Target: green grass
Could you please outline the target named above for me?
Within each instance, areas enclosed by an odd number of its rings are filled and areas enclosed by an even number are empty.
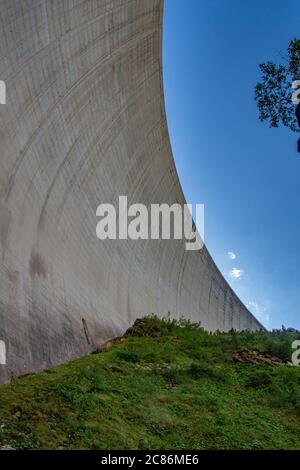
[[[142,327],[136,328],[133,335],[122,339],[105,352],[94,354],[44,372],[16,380],[12,383],[0,387],[0,444],[23,449],[300,449],[300,368],[286,365],[279,366],[236,364],[233,360],[233,354],[241,348],[258,348],[286,359],[291,359],[291,341],[300,336],[295,333],[279,332],[208,334],[189,322],[178,322],[162,321],[152,316]]]

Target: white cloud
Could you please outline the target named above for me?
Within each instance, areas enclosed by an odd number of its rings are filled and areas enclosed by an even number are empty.
[[[246,304],[247,307],[253,314],[263,325],[268,326],[270,321],[270,316],[268,312],[266,307],[260,306],[257,302],[253,301],[248,301]]]
[[[227,254],[230,260],[235,260],[236,258],[236,254],[234,252],[230,251],[227,253]]]
[[[244,274],[244,270],[236,268],[234,268],[228,273],[230,274],[228,274],[230,278],[235,279],[240,279]]]

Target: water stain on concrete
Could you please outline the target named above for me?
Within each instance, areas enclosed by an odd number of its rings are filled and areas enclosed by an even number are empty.
[[[1,203],[0,204],[0,245],[2,257],[3,258],[5,252],[6,244],[8,236],[10,223],[11,219],[11,213],[9,209]]]
[[[29,267],[31,278],[34,278],[36,275],[41,278],[46,278],[47,274],[46,265],[45,261],[42,256],[38,253],[33,251],[31,255],[30,262],[30,267]]]
[[[82,321],[84,333],[88,344],[89,345],[91,344],[90,339],[89,331],[88,328],[86,320],[83,318],[82,317]]]

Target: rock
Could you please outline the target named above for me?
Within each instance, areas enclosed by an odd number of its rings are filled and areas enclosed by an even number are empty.
[[[152,321],[148,321],[147,318],[143,318],[145,319],[137,319],[131,327],[125,332],[124,337],[133,336],[145,336],[156,337],[160,336],[160,330],[158,326],[154,325]]]
[[[112,372],[121,373],[123,373],[123,371],[120,367],[116,366],[111,366],[109,370]]]
[[[100,345],[94,352],[95,353],[99,352],[103,352],[107,350],[116,343],[122,340],[122,337],[116,337],[114,338],[113,338]]]
[[[257,349],[250,350],[246,349],[242,349],[244,350],[240,350],[233,354],[233,361],[237,363],[248,364],[264,364],[272,366],[282,365],[286,363],[278,358],[273,357],[264,352]]]

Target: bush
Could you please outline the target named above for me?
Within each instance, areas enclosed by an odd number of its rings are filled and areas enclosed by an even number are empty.
[[[268,340],[266,350],[270,355],[275,356],[284,361],[287,362],[291,360],[292,351],[291,348],[291,344],[290,340],[285,339],[287,340]]]
[[[117,351],[115,355],[115,357],[119,360],[132,363],[137,363],[139,359],[137,354],[132,353],[128,353]]]
[[[192,363],[189,368],[188,371],[188,375],[189,375],[194,379],[198,380],[199,379],[210,379],[214,381],[220,381],[224,382],[225,380],[225,371],[222,369],[217,368],[206,364]]]
[[[135,321],[134,325],[127,330],[124,336],[135,336],[139,337],[148,336],[153,337],[164,336],[168,336],[174,333],[182,328],[186,331],[186,330],[193,331],[201,330],[201,322],[192,322],[182,317],[178,320],[174,319],[171,320],[168,315],[168,317],[162,319],[155,315],[144,317]]]
[[[300,414],[300,377],[298,373],[298,369],[299,368],[295,367],[284,366],[277,370],[277,372],[274,378],[271,390],[272,394],[271,403],[274,407],[285,408],[292,410],[296,410],[296,412]]]
[[[182,371],[179,366],[172,366],[163,363],[158,365],[154,368],[153,373],[163,378],[165,382],[173,387],[177,385],[181,382],[182,375]]]
[[[273,378],[270,372],[265,370],[258,370],[260,369],[253,371],[252,374],[247,377],[246,382],[247,386],[254,388],[265,388],[271,386],[273,382]]]

